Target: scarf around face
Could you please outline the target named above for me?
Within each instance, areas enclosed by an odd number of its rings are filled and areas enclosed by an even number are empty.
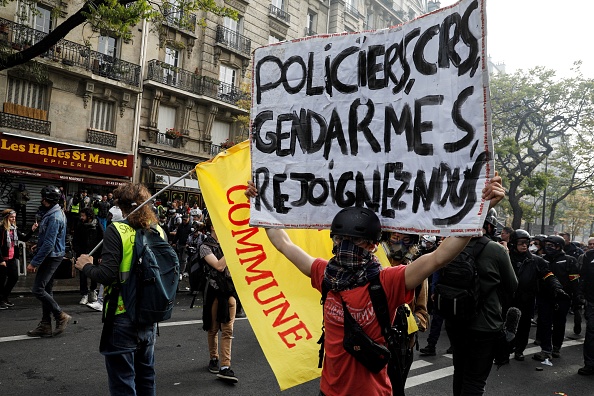
[[[324,275],[324,282],[329,289],[336,292],[355,288],[367,284],[371,278],[378,276],[381,269],[381,265],[378,259],[369,251],[356,245],[349,240],[344,240],[334,247],[335,255],[328,262]]]

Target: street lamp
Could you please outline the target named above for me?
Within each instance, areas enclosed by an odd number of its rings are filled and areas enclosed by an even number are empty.
[[[544,187],[543,196],[542,213],[541,230],[541,234],[545,234],[545,224],[546,204],[546,194],[547,192],[548,180]],[[548,162],[548,157],[549,156],[545,157],[545,174],[547,174]]]

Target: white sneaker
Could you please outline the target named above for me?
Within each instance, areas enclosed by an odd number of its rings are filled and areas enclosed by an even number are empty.
[[[91,302],[85,305],[89,306],[88,307],[97,311],[102,311],[103,309],[103,304],[97,301],[93,302]]]
[[[85,305],[89,302],[88,295],[83,295],[79,303],[79,304],[84,305]]]
[[[97,300],[97,292],[95,290],[88,292],[88,302],[96,302]]]

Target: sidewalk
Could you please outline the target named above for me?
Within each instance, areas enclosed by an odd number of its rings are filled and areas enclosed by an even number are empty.
[[[70,279],[59,279],[55,280],[53,291],[56,292],[78,292],[80,282],[78,276],[74,278]],[[19,279],[12,292],[12,294],[26,294],[31,293],[31,290],[36,274],[19,275]]]

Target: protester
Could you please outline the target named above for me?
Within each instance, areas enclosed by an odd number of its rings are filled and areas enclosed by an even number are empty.
[[[538,321],[537,332],[541,348],[541,352],[534,354],[532,358],[539,361],[560,357],[560,351],[565,335],[566,318],[572,301],[568,298],[558,298],[555,296],[539,293],[538,300]],[[576,299],[579,285],[579,272],[577,268],[577,260],[563,251],[565,241],[561,236],[553,235],[545,239],[545,254],[544,258],[549,264],[549,268],[562,285],[564,290],[572,299]]]
[[[208,287],[204,297],[203,320],[203,329],[209,332],[207,336],[210,359],[208,369],[212,373],[216,373],[218,378],[231,383],[237,383],[238,379],[231,367],[231,351],[233,335],[233,329],[236,311],[236,294],[229,270],[214,227],[210,218],[206,218],[204,227],[207,232],[206,237],[199,249],[199,255],[208,265]],[[221,334],[220,347],[219,349],[219,330]]]
[[[422,252],[419,243],[421,238],[417,235],[394,232],[392,233],[384,233],[384,240],[382,244],[388,257],[391,266],[408,265],[421,256]],[[414,315],[414,319],[416,323],[418,330],[422,332],[426,331],[429,323],[429,316],[427,308],[428,300],[428,279],[425,279],[421,284],[414,289],[414,297],[406,303],[409,305],[398,306],[398,310],[404,310],[407,316]],[[413,349],[416,344],[418,335],[416,331],[408,333],[409,327],[407,322],[407,329],[399,329],[403,332],[407,331],[408,341],[405,352],[403,350],[400,357],[402,369],[392,378],[397,378],[397,384],[392,383],[393,395],[404,395],[404,389],[407,377],[413,362]]]
[[[113,321],[105,321],[101,338],[100,351],[104,356],[108,377],[110,395],[156,395],[154,359],[156,324],[144,325],[135,325],[125,309],[125,303],[119,295],[118,304]],[[88,277],[105,286],[105,303],[109,307],[110,295],[118,281],[118,274],[129,272],[132,261],[132,246],[133,236],[123,239],[113,223],[107,227],[104,236],[104,245],[100,264],[93,265],[93,257],[81,254],[76,263],[76,268]],[[150,197],[148,190],[141,184],[125,184],[119,186],[114,192],[115,199],[131,227],[147,229],[152,225],[157,225],[157,220],[152,210],[146,205],[131,215],[130,213]]]
[[[587,241],[590,248],[583,256],[582,266],[580,272],[580,289],[578,295],[578,299],[580,304],[585,306],[586,333],[583,348],[584,367],[578,368],[578,374],[587,376],[594,375],[594,261],[594,250],[592,246],[594,245],[594,238],[591,238]]]
[[[189,220],[189,214],[182,214],[182,222],[178,226],[172,240],[172,245],[175,249],[180,263],[181,272],[183,277],[187,277],[189,270],[187,267],[188,256],[186,248],[188,238],[191,233],[192,225]],[[180,278],[181,281],[181,275]]]
[[[97,219],[104,231],[106,229],[107,225],[107,219],[109,215],[109,210],[111,206],[107,200],[107,195],[103,195],[100,201],[96,203],[98,209],[97,214]]]
[[[330,261],[314,258],[292,242],[286,232],[281,229],[265,228],[271,244],[305,275],[312,279],[312,287],[322,292],[322,284],[326,283],[329,290],[324,306],[325,346],[326,351],[321,380],[321,393],[328,396],[350,394],[381,395],[391,394],[392,388],[385,368],[376,374],[368,370],[344,349],[343,299],[354,312],[369,312],[372,308],[367,286],[370,278],[378,276],[388,299],[388,312],[392,313],[392,322],[397,307],[412,299],[414,289],[433,272],[444,266],[463,250],[470,237],[446,238],[435,252],[423,256],[406,266],[391,267],[382,270],[377,258],[373,254],[377,248],[381,234],[380,222],[374,212],[366,208],[351,207],[340,210],[333,220],[331,230],[335,254]],[[500,176],[495,176],[483,191],[483,199],[491,199],[492,206],[505,197]],[[357,320],[367,335],[377,342],[385,344],[377,318],[361,323]],[[245,196],[254,197],[258,194],[253,183],[249,181]]]
[[[528,251],[528,244],[530,243],[531,237],[527,231],[519,229],[512,232],[508,244],[510,257],[512,265],[518,279],[518,287],[513,299],[512,306],[520,309],[521,315],[514,341],[514,359],[518,361],[524,361],[524,351],[527,345],[537,295],[540,290],[541,294],[554,296],[563,295],[567,296],[558,280],[549,268],[548,262],[542,258]]]
[[[103,238],[104,232],[102,226],[100,225],[93,212],[90,208],[83,208],[80,213],[80,219],[75,229],[72,240],[74,253],[76,258],[83,254],[88,254]],[[81,299],[78,304],[84,305],[97,301],[97,282],[93,279],[90,280],[90,289],[88,285],[88,280],[85,274],[81,272],[79,275],[80,281],[80,289]],[[99,258],[101,254],[101,247],[94,253],[94,257]]]
[[[27,266],[27,271],[36,274],[32,289],[33,295],[42,302],[42,320],[35,329],[27,332],[28,337],[52,337],[63,333],[72,317],[63,311],[53,297],[54,273],[64,258],[65,252],[66,222],[65,216],[58,204],[61,194],[58,188],[54,186],[46,186],[41,191],[41,203],[40,212],[42,216],[39,226],[39,234],[35,254]],[[52,332],[51,316],[53,313],[56,323],[54,331]]]
[[[461,322],[453,320],[446,320],[446,330],[453,348],[453,361],[454,367],[453,396],[468,395],[480,395],[484,394],[487,381],[497,352],[503,352],[504,362],[509,361],[509,354],[502,348],[505,344],[505,337],[503,332],[504,320],[504,307],[509,307],[518,282],[505,247],[494,241],[497,221],[495,209],[490,209],[486,217],[483,227],[483,234],[491,240],[485,246],[475,259],[476,266],[480,288],[480,306],[477,315],[468,322]],[[474,237],[468,246],[473,246],[481,241]]]
[[[10,294],[18,280],[18,267],[19,253],[18,244],[19,240],[24,242],[28,241],[33,233],[37,228],[38,224],[34,223],[30,231],[26,234],[21,233],[18,229],[16,223],[16,211],[10,209],[6,209],[2,212],[0,233],[0,311],[15,306],[9,299]]]

